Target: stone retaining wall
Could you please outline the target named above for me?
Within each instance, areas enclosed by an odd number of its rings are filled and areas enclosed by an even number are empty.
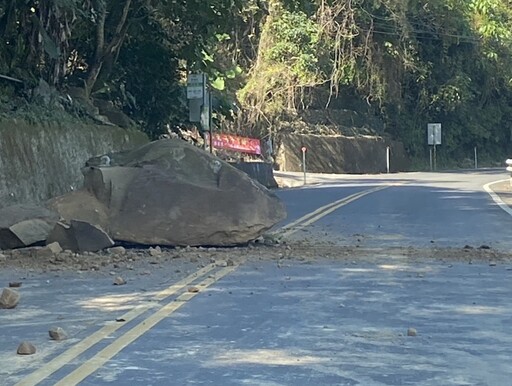
[[[288,134],[282,136],[276,159],[279,170],[284,171],[298,172],[302,171],[302,146],[307,147],[306,159],[307,171],[321,173],[351,173],[360,174],[386,172],[386,149],[389,145],[391,149],[390,166],[390,172],[406,171],[410,168],[410,163],[402,143],[385,139],[381,137],[365,136],[355,137]]]
[[[27,202],[38,203],[80,187],[83,181],[81,169],[89,158],[112,151],[119,151],[135,147],[148,142],[147,136],[141,132],[134,130],[128,130],[111,126],[101,126],[72,123],[33,124],[20,120],[0,120],[0,208],[16,203]]]

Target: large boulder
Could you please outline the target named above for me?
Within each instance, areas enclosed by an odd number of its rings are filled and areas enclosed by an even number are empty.
[[[48,246],[54,244],[60,245],[62,248],[76,252],[96,252],[103,249],[111,247],[115,244],[113,241],[105,231],[99,226],[94,225],[84,221],[71,220],[69,225],[59,222],[56,225],[50,234],[47,240]]]
[[[58,213],[39,206],[27,204],[23,205],[15,205],[0,209],[0,250],[26,247],[37,243],[44,242],[59,218]]]
[[[49,208],[59,213],[62,219],[76,220],[94,224],[106,230],[108,226],[108,208],[99,201],[93,194],[86,190],[79,190],[51,199],[48,203]]]
[[[243,243],[254,239],[286,217],[284,206],[274,194],[242,172],[208,153],[181,140],[165,139],[148,144],[129,152],[109,154],[89,160],[84,172],[85,179],[84,188],[88,193],[74,193],[58,198],[54,207],[65,220],[79,219],[90,222],[94,220],[115,240],[134,243],[168,245],[200,245],[225,246]],[[79,204],[82,197],[87,197],[88,205]]]

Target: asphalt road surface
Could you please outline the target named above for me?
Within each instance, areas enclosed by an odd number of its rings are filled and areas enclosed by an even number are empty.
[[[294,221],[321,207],[354,194],[367,192],[376,186],[385,188],[355,200],[313,223],[299,232],[295,232],[291,238],[297,240],[311,239],[315,243],[322,241],[345,245],[358,245],[365,247],[411,246],[418,247],[436,246],[443,247],[455,247],[488,245],[498,249],[508,250],[512,248],[511,216],[500,208],[483,188],[486,184],[508,177],[502,171],[488,170],[489,171],[458,173],[418,173],[394,174],[371,178],[367,176],[347,176],[341,180],[335,176],[311,178],[313,186],[284,190],[280,191],[279,195],[287,204],[289,214],[287,222]]]
[[[23,304],[13,310],[0,310],[0,385],[296,385],[472,385],[507,386],[512,384],[512,259],[506,257],[512,246],[512,216],[483,189],[485,184],[508,177],[498,170],[457,173],[416,173],[381,176],[309,176],[309,185],[278,191],[289,211],[288,220],[274,229],[275,235],[287,241],[291,248],[287,257],[252,259],[233,258],[234,264],[204,264],[198,272],[191,264],[181,270],[190,276],[177,275],[174,265],[165,266],[150,276],[141,276],[135,285],[113,287],[107,274],[58,274],[32,272],[23,282]],[[55,342],[43,337],[50,327],[59,323],[71,335],[67,341]],[[32,356],[17,356],[15,350],[21,339],[35,342],[39,350]],[[464,246],[491,248],[485,258],[464,259]],[[0,272],[1,282],[12,281],[12,272]],[[501,252],[501,259],[492,260],[492,250]],[[414,256],[399,251],[416,249]],[[301,174],[287,176],[300,182]],[[409,328],[416,330],[416,336],[408,336]],[[306,256],[300,247],[309,248]]]

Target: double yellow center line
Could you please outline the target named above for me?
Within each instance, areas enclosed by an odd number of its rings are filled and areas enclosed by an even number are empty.
[[[96,371],[123,349],[152,328],[158,323],[170,315],[191,299],[198,293],[185,291],[173,300],[159,307],[155,311],[82,364],[55,384],[57,386],[69,386],[78,384]],[[14,386],[35,386],[72,361],[101,341],[105,339],[129,322],[134,320],[155,306],[154,304],[145,304],[136,307],[119,317],[124,323],[114,322],[106,325],[52,360],[20,381]],[[345,205],[370,194],[387,188],[392,185],[385,185],[372,188],[353,194],[319,208],[314,211],[283,227],[276,232],[276,236],[286,237],[306,227]],[[210,275],[196,286],[201,289],[207,288],[236,269],[237,265],[226,267],[216,271],[213,275],[209,273],[217,268],[216,264],[210,264],[156,294],[153,300],[160,302],[183,290],[188,286],[208,274]]]
[[[135,340],[178,309],[198,293],[192,292],[184,292],[174,300],[162,306],[156,311],[114,341],[57,383],[54,385],[67,386],[76,385],[100,368],[106,362]],[[114,322],[103,327],[75,345],[20,381],[14,386],[35,386],[86,351],[132,320],[138,317],[155,305],[143,305],[133,309],[118,318],[122,323]],[[161,301],[175,294],[200,278],[214,270],[218,266],[210,264],[160,292],[155,296],[155,300]],[[237,268],[237,264],[223,268],[199,283],[197,287],[201,290],[208,287]]]
[[[323,206],[291,223],[284,226],[274,233],[279,237],[287,237],[308,226],[340,208],[348,204],[365,196],[390,187],[392,185],[384,185],[365,190],[348,196],[342,199],[335,201]]]

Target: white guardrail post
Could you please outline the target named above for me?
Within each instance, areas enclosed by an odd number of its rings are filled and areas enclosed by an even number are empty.
[[[390,172],[390,146],[387,146],[386,149],[386,171],[388,175]]]
[[[506,170],[506,171],[510,173],[510,184],[512,187],[512,159],[508,159],[505,161],[507,165]]]

